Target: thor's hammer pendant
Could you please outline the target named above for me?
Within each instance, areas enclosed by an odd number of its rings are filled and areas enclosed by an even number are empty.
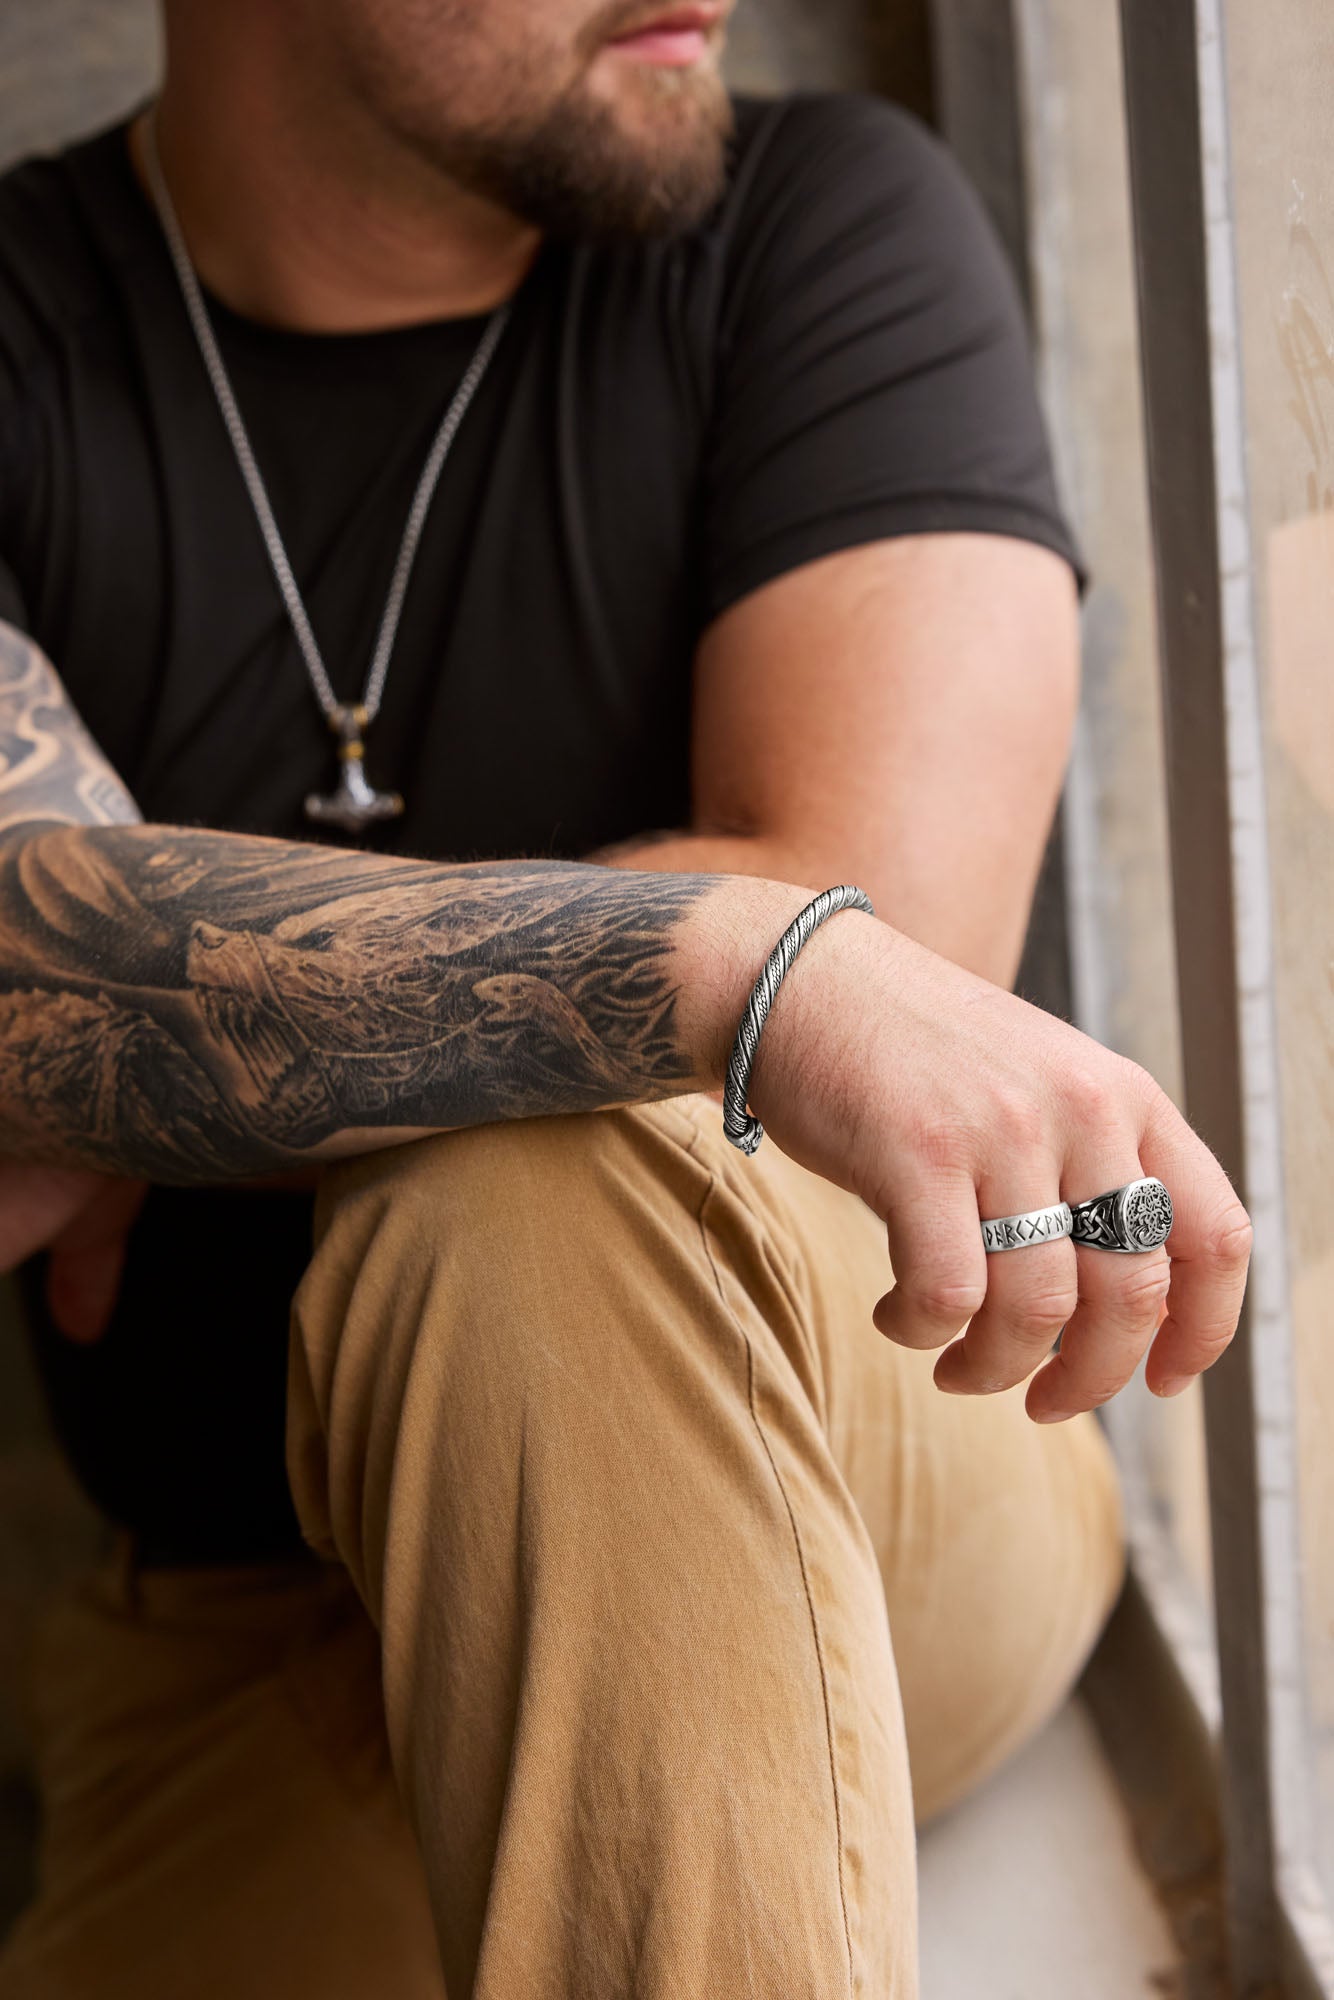
[[[333,824],[354,835],[377,822],[402,815],[405,802],[398,793],[380,792],[370,785],[365,774],[363,733],[369,717],[362,704],[340,704],[327,718],[338,742],[339,772],[337,788],[330,794],[310,793],[305,800],[305,816],[319,824]]]

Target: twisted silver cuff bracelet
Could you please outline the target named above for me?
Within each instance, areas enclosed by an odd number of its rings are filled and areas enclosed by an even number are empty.
[[[763,1126],[746,1110],[749,1082],[761,1031],[783,978],[803,945],[826,919],[844,907],[856,908],[874,916],[874,907],[865,892],[852,885],[837,885],[822,892],[801,910],[779,939],[759,975],[737,1031],[724,1084],[723,1122],[727,1138],[747,1155],[753,1155],[763,1136]]]

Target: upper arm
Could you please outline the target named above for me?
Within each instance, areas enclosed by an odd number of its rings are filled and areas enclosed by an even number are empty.
[[[942,954],[1004,984],[1012,979],[1066,758],[1077,696],[1078,624],[1075,586],[1068,563],[1040,546],[997,536],[962,534],[888,540],[825,557],[779,577],[730,608],[705,633],[697,660],[693,756],[694,816],[700,828],[754,834],[801,856],[830,880],[854,880],[866,888],[882,917]]]
[[[941,143],[905,114],[869,98],[797,101],[782,117],[753,181],[721,311],[716,399],[704,477],[704,629],[695,670],[695,820],[798,841],[840,875],[858,869],[883,915],[933,946],[997,978],[1011,977],[1066,753],[1075,697],[1078,553],[1058,501],[1021,307],[1002,253],[973,193]]]

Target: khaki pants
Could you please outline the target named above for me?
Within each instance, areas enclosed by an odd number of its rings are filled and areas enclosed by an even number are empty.
[[[305,1533],[330,1564],[138,1575],[122,1560],[52,1617],[37,1666],[39,1767],[46,1815],[40,1894],[0,1966],[3,2000],[605,2000],[914,2000],[917,1990],[915,1828],[998,1766],[1063,1702],[1107,1615],[1123,1575],[1121,1507],[1109,1451],[1092,1416],[1041,1428],[1024,1417],[1023,1390],[968,1400],[934,1390],[931,1357],[891,1347],[869,1320],[888,1278],[884,1230],[867,1208],[766,1145],[749,1161],[725,1143],[715,1102],[694,1096],[643,1107],[450,1133],[330,1171],[292,1326],[288,1467]]]

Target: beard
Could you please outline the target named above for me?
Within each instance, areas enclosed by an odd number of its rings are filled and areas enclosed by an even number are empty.
[[[453,135],[447,163],[452,174],[475,191],[497,201],[546,235],[568,240],[616,241],[683,233],[702,221],[724,193],[733,123],[731,103],[716,72],[668,71],[636,79],[653,102],[640,137],[624,130],[611,106],[573,89],[527,123],[510,122],[492,131]]]
[[[553,237],[610,240],[679,233],[700,222],[725,189],[733,122],[731,105],[715,57],[687,68],[628,67],[612,90],[595,82],[592,65],[607,39],[632,23],[636,0],[607,0],[567,47],[505,28],[522,15],[498,6],[490,40],[479,28],[473,0],[321,0],[314,38],[323,60],[339,60],[344,87],[386,128],[435,169]]]

